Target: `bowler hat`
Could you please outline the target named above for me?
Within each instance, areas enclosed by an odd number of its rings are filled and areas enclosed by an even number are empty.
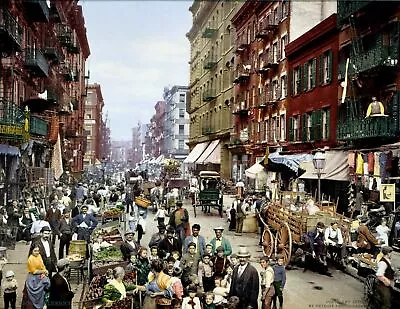
[[[135,232],[131,230],[127,230],[125,233],[125,236],[130,235],[128,234],[134,235],[135,233]]]
[[[250,257],[251,255],[248,250],[246,246],[240,246],[237,255],[239,258],[242,257]]]
[[[51,229],[47,226],[45,226],[41,228],[41,233],[48,231],[51,232]]]

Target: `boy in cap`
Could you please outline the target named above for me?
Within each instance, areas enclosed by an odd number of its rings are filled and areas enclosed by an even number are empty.
[[[8,309],[10,305],[12,309],[16,309],[16,299],[18,284],[15,278],[15,273],[11,270],[10,270],[6,272],[6,279],[4,283],[3,282],[4,298],[4,303],[5,307],[3,308]]]

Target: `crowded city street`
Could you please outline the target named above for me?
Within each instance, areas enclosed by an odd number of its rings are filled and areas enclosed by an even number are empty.
[[[0,309],[287,309],[332,308],[400,309],[400,1],[306,0],[206,0],[162,1],[0,0]]]

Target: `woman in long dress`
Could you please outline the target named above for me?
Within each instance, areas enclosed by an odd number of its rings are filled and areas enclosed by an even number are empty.
[[[29,254],[27,265],[28,269],[28,274],[23,292],[23,298],[21,308],[24,309],[42,309],[44,306],[46,293],[50,286],[50,281],[48,277],[48,272],[45,266],[42,258],[40,254],[40,250],[38,246],[34,246],[31,250]]]

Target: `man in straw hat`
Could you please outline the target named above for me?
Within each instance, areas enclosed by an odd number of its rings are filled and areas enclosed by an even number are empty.
[[[257,271],[249,262],[250,254],[246,246],[240,246],[237,255],[239,259],[239,265],[236,266],[233,272],[229,295],[229,297],[236,296],[241,300],[238,307],[240,309],[253,309],[258,308],[259,284],[259,276]]]
[[[215,237],[209,242],[212,246],[212,253],[215,254],[218,247],[222,246],[224,250],[224,256],[230,256],[232,253],[232,248],[230,243],[229,240],[222,236],[224,228],[220,226],[215,228],[214,227]]]
[[[124,261],[129,261],[132,254],[133,255],[137,255],[140,246],[134,239],[134,231],[129,230],[125,232],[125,241],[121,244],[120,249],[123,256]]]

